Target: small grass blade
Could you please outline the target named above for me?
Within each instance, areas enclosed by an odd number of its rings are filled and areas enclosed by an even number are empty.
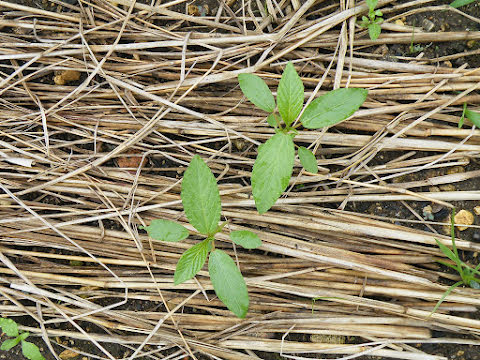
[[[430,316],[434,314],[437,310],[441,304],[450,293],[457,287],[463,284],[463,281],[458,281],[458,282],[449,287],[445,292],[441,298],[437,303],[432,311],[429,315]]]
[[[436,242],[442,252],[451,260],[457,264],[457,267],[460,266],[461,266],[460,260],[447,246],[442,243],[437,239],[435,239]],[[452,265],[448,265],[446,266],[450,266]],[[455,268],[456,269],[458,270],[458,268]]]

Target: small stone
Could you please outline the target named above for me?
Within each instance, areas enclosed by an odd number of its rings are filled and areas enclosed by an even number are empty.
[[[465,352],[463,351],[465,350],[461,350],[457,351],[457,354],[455,355],[459,356],[463,356]]]
[[[452,184],[442,184],[444,185],[440,185],[439,187],[441,191],[456,191],[456,189],[454,185]]]
[[[475,206],[473,210],[474,210],[475,215],[478,215],[476,216],[480,215],[480,206]]]
[[[194,5],[188,5],[187,9],[188,15],[195,16],[205,16],[209,15],[210,11],[208,4],[203,4],[205,5],[198,5],[200,6]]]
[[[65,360],[72,359],[80,355],[80,354],[72,350],[68,349],[65,350],[59,354],[60,359]]]
[[[384,56],[388,54],[388,46],[384,44],[376,48],[373,52],[373,53],[377,55],[381,55]]]
[[[199,6],[193,5],[188,5],[187,9],[188,15],[193,16],[198,16],[200,15],[200,11],[198,7]]]
[[[398,20],[395,20],[395,24],[398,25],[402,26],[406,25],[403,23],[405,22],[400,19],[396,19]]]
[[[432,212],[432,206],[430,205],[428,205],[423,208],[423,216],[425,220],[433,221],[434,220],[434,216]]]
[[[247,144],[245,140],[241,139],[236,139],[232,141],[236,149],[240,151],[244,149],[245,148]]]
[[[373,53],[376,54],[382,55],[383,56],[387,55],[389,50],[387,45],[383,44],[382,45],[376,48]]]
[[[435,24],[431,21],[427,19],[423,19],[421,23],[422,28],[426,31],[429,32],[435,27]]]
[[[477,44],[476,40],[470,40],[468,41],[467,42],[467,46],[468,48],[472,48],[475,47],[476,43]]]
[[[455,166],[448,169],[447,172],[448,175],[460,173],[464,173],[465,171],[464,167],[460,166]]]
[[[469,211],[462,209],[455,216],[454,220],[457,227],[460,231],[464,231],[464,230],[468,229],[468,226],[458,226],[461,225],[472,225],[474,222],[474,215]]]
[[[59,73],[55,76],[53,80],[56,85],[64,85],[70,82],[79,80],[80,76],[81,75],[79,71],[73,70],[66,70]]]
[[[140,156],[139,152],[135,150],[131,150],[126,152],[123,156],[121,156],[116,159],[117,163],[120,168],[131,168],[136,169],[141,166],[143,167],[146,163],[147,159]],[[138,155],[136,156],[131,156],[133,155]],[[142,163],[142,158],[144,159]]]

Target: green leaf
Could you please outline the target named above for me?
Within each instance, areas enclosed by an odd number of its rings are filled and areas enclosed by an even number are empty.
[[[271,113],[273,114],[270,114],[267,118],[267,123],[271,126],[275,128],[278,126],[278,125],[275,114]]]
[[[370,39],[374,41],[377,40],[381,32],[381,26],[376,22],[375,22],[368,25],[368,30]]]
[[[465,115],[476,127],[480,128],[480,113],[472,111],[473,110],[466,109],[465,111]]]
[[[444,261],[440,260],[437,260],[437,262],[443,265],[451,268],[455,270],[456,271],[458,271],[458,267],[455,265],[453,265]]]
[[[172,221],[161,219],[154,219],[149,226],[139,228],[145,229],[150,237],[156,240],[171,242],[177,242],[183,240],[189,236],[189,233],[187,229],[181,225]]]
[[[304,86],[292,63],[289,61],[284,71],[277,90],[277,99],[278,109],[281,116],[286,125],[289,127],[299,114],[302,108],[304,100]]]
[[[377,5],[378,1],[379,0],[366,0],[367,5],[371,11],[373,11]]]
[[[209,251],[211,247],[210,243],[212,238],[208,238],[193,246],[184,252],[180,258],[177,264],[174,276],[174,284],[177,285],[191,279],[200,271],[204,264],[206,260]]]
[[[305,128],[312,129],[316,129],[334,125],[344,120],[353,114],[363,103],[367,96],[367,90],[359,88],[341,88],[329,92],[312,101],[305,110],[300,120]]]
[[[276,134],[265,143],[259,147],[257,158],[256,158],[251,177],[252,191],[257,210],[261,214],[269,210],[287,187],[292,173],[295,154],[293,140],[289,134],[280,133]]]
[[[17,338],[8,339],[4,341],[0,347],[0,350],[8,351],[9,350],[16,346],[21,340],[20,337],[15,337]]]
[[[252,249],[257,248],[263,244],[257,234],[254,233],[246,230],[241,230],[239,231],[234,231],[230,233],[230,237],[233,242],[247,249]]]
[[[231,311],[239,318],[245,318],[249,305],[249,300],[247,288],[245,281],[240,271],[231,257],[221,250],[217,249],[210,254],[209,263],[209,272],[211,281],[218,297],[227,307]]]
[[[265,82],[259,77],[253,74],[240,74],[238,77],[239,84],[242,91],[247,98],[255,105],[259,108],[264,110],[268,112],[273,112],[275,108],[275,101],[273,96],[270,90]]]
[[[475,278],[475,275],[473,274],[480,275],[480,271],[479,270],[480,266],[480,262],[475,268],[472,268],[466,264],[462,262],[462,265],[467,268],[465,269],[466,273],[468,271],[470,278],[477,281],[480,281],[480,279]]]
[[[0,318],[0,326],[2,330],[3,333],[10,337],[17,337],[19,334],[18,330],[18,326],[16,322],[10,319],[2,318]]]
[[[440,249],[444,254],[446,256],[451,260],[457,264],[457,266],[461,266],[459,258],[445,245],[442,243],[437,239],[435,239],[436,242]]]
[[[314,174],[318,173],[318,165],[315,156],[311,151],[304,147],[299,147],[298,152],[299,158],[302,165],[305,169],[307,171]]]
[[[464,123],[465,115],[465,113],[467,109],[467,103],[465,102],[464,101],[462,114],[460,120],[459,118],[458,128],[462,128]]]
[[[201,233],[206,235],[210,235],[214,234],[220,220],[221,210],[221,202],[218,188],[215,177],[207,165],[203,161],[200,156],[195,155],[186,171],[182,182],[181,197],[185,213],[190,223]]]
[[[461,7],[462,6],[467,5],[476,1],[477,0],[455,0],[449,5],[455,8]]]
[[[22,341],[22,352],[25,357],[30,360],[45,360],[45,359],[41,354],[38,347],[34,344],[30,342],[24,341]]]

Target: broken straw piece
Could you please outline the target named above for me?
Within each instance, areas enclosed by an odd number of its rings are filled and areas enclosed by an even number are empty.
[[[0,151],[0,156],[4,158],[2,159],[1,157],[0,160],[6,161],[13,164],[25,167],[32,167],[33,163],[34,165],[34,160],[29,159],[25,158],[17,157],[11,157]]]

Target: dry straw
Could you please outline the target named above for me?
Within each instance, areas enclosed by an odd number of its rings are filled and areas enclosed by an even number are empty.
[[[426,222],[418,209],[428,204],[446,216],[456,201],[479,201],[480,192],[462,185],[480,177],[475,167],[480,153],[480,131],[457,127],[463,102],[479,103],[480,71],[467,65],[456,68],[446,65],[457,56],[431,58],[406,54],[393,58],[380,53],[391,45],[412,43],[434,46],[436,42],[479,40],[480,32],[432,32],[393,23],[395,19],[425,11],[446,11],[447,7],[427,6],[434,1],[378,2],[386,17],[380,39],[372,42],[353,19],[367,11],[366,3],[342,2],[330,5],[316,0],[217,1],[209,9],[196,7],[183,0],[169,2],[82,0],[74,4],[51,0],[41,10],[28,2],[0,1],[0,107],[0,205],[1,315],[13,318],[28,315],[31,321],[23,329],[43,338],[53,353],[66,346],[66,339],[91,341],[95,350],[77,352],[105,359],[260,359],[274,352],[295,360],[312,353],[319,359],[326,353],[346,360],[364,355],[404,359],[446,360],[444,356],[427,354],[412,345],[422,343],[480,344],[470,337],[480,335],[480,321],[472,315],[480,304],[478,289],[457,288],[432,316],[431,310],[457,275],[443,272],[436,261],[442,257],[434,238],[449,246],[450,238],[438,232],[442,223]],[[305,84],[307,96],[317,96],[333,88],[349,86],[370,89],[364,107],[347,121],[325,131],[299,131],[297,142],[315,149],[320,169],[319,175],[304,173],[296,163],[290,189],[271,211],[261,217],[255,210],[249,180],[257,146],[274,134],[262,114],[244,99],[237,85],[238,73],[256,72],[275,90],[285,62],[293,61]],[[215,298],[206,271],[201,271],[196,279],[175,287],[172,280],[176,262],[189,244],[153,241],[137,228],[158,217],[178,221],[189,228],[180,203],[180,179],[193,154],[201,154],[219,180],[224,217],[230,221],[224,232],[217,234],[218,245],[236,256],[249,286],[251,305],[247,319],[239,321]],[[228,230],[253,229],[263,241],[262,250],[253,252],[231,247]],[[458,238],[456,246],[469,256],[479,252],[480,244]],[[443,332],[445,338],[434,338],[433,330]],[[113,344],[125,355],[114,355]],[[473,49],[456,57],[476,54]]]

